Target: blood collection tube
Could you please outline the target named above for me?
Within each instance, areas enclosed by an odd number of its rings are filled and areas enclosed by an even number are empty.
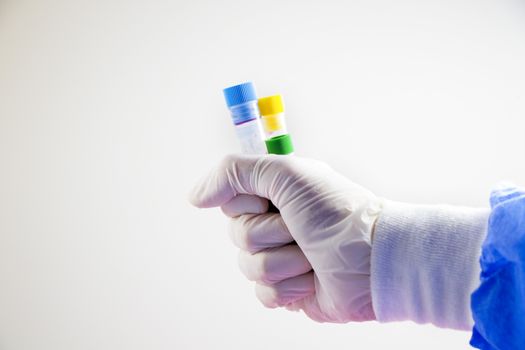
[[[268,153],[273,154],[280,154],[284,155],[289,154],[293,154],[294,150],[293,144],[290,136],[287,132],[284,115],[284,106],[281,95],[272,95],[274,96],[263,97],[258,100],[258,105],[261,116],[262,123],[266,138],[265,142]]]
[[[240,143],[242,153],[253,154],[267,154],[260,117],[255,88],[252,82],[245,83],[229,87],[223,90],[224,96],[234,124],[237,137]]]

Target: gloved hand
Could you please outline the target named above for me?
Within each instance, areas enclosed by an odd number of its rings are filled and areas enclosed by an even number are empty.
[[[189,200],[198,207],[221,206],[224,213],[232,218],[231,235],[234,243],[240,247],[239,261],[241,270],[250,280],[256,280],[256,296],[268,307],[284,306],[293,310],[302,309],[313,320],[335,322],[360,321],[376,319],[381,322],[411,320],[420,323],[431,323],[441,327],[470,330],[473,322],[470,310],[470,295],[479,284],[481,246],[486,234],[489,210],[445,205],[419,205],[380,200],[370,192],[348,180],[321,162],[296,157],[268,155],[260,156],[233,155],[229,157],[194,189]],[[267,212],[269,199],[276,205],[280,213]]]
[[[190,202],[200,208],[221,206],[224,213],[231,217],[231,236],[234,242],[241,250],[239,256],[240,269],[248,279],[256,281],[256,295],[266,307],[284,306],[293,310],[302,309],[311,318],[317,321],[342,322],[372,320],[376,318],[372,306],[370,272],[371,236],[374,223],[381,210],[381,200],[372,193],[352,182],[321,162],[297,157],[268,155],[262,156],[234,155],[228,157],[190,193]],[[267,212],[269,199],[279,209],[280,213]]]

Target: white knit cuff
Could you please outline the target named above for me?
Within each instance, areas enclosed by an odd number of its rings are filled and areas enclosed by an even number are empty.
[[[418,323],[431,323],[440,327],[469,330],[473,324],[470,308],[470,295],[479,284],[479,258],[481,251],[481,246],[486,234],[489,213],[489,209],[477,209],[440,205],[416,205],[387,201],[376,223],[373,239],[371,258],[371,283],[373,307],[378,321],[383,322],[411,320]]]

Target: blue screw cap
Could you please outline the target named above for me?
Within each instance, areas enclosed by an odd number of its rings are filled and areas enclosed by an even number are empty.
[[[257,100],[254,83],[250,82],[245,83],[229,87],[223,90],[224,96],[228,107],[242,104],[251,101]]]

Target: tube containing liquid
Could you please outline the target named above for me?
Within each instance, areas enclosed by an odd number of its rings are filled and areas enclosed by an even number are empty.
[[[223,89],[223,91],[226,102],[231,114],[237,136],[240,143],[242,153],[251,154],[267,154],[263,133],[255,89],[253,83],[248,82]]]
[[[258,105],[266,138],[265,142],[268,153],[273,154],[280,154],[282,155],[293,154],[294,150],[293,144],[290,136],[287,132],[284,115],[284,106],[281,95],[272,95],[274,96],[263,97],[258,100]]]

